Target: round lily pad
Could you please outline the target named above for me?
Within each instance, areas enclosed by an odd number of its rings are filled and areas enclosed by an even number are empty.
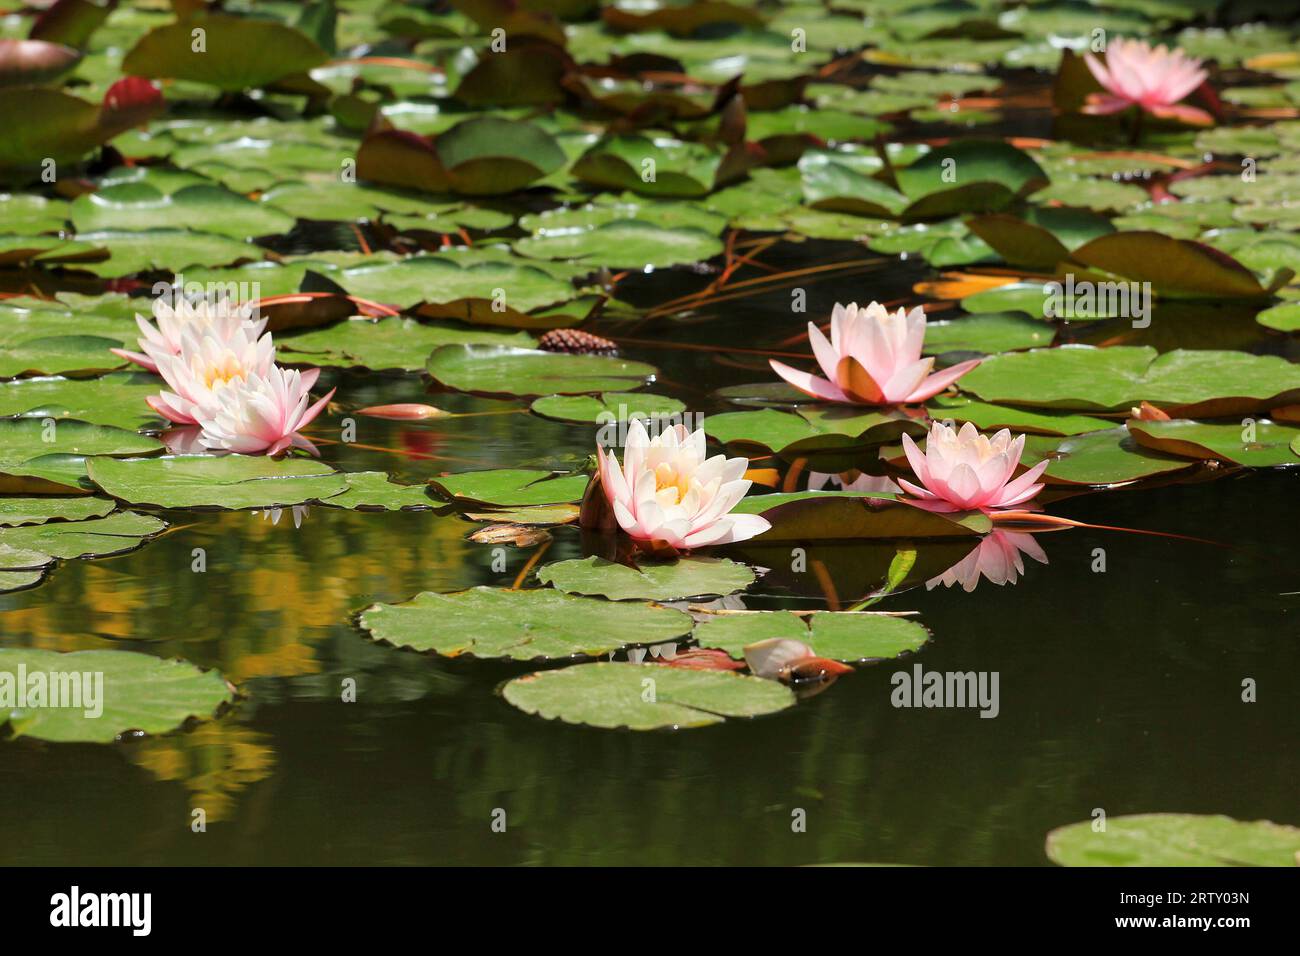
[[[678,415],[685,410],[685,404],[676,399],[647,393],[622,393],[608,392],[599,396],[579,395],[552,395],[534,399],[530,410],[544,417],[566,421],[589,423],[614,422]]]
[[[162,660],[145,654],[114,650],[92,650],[64,653],[28,648],[0,648],[0,721],[6,721],[13,734],[57,742],[111,742],[127,730],[156,734],[174,730],[191,717],[207,718],[234,699],[234,692],[218,672],[202,670],[187,662]],[[43,685],[40,704],[34,694]]]
[[[573,503],[581,499],[589,481],[588,475],[556,475],[551,472],[532,469],[495,469],[433,478],[429,481],[435,491],[460,504],[512,507]]]
[[[102,498],[87,496],[70,498],[52,497],[0,497],[0,527],[14,527],[26,525],[36,525],[55,520],[75,521],[106,516],[114,510],[115,502]]]
[[[721,723],[728,718],[748,718],[777,712],[795,704],[794,694],[781,683],[731,672],[676,669],[671,667],[610,662],[597,662],[526,675],[508,682],[501,693],[512,706],[540,717],[601,728],[643,730],[693,728]]]
[[[376,370],[395,369],[413,371],[423,368],[431,352],[444,345],[461,344],[505,345],[527,348],[535,344],[534,338],[526,332],[467,325],[451,322],[427,323],[404,317],[393,317],[377,321],[354,319],[295,335],[275,338],[284,362],[300,361],[325,366],[360,367]]]
[[[167,526],[166,522],[154,516],[121,510],[106,517],[77,521],[49,522],[39,525],[0,529],[0,548],[10,548],[37,552],[61,559],[105,557],[129,552],[141,546],[145,540],[163,531]]]
[[[1300,367],[1277,356],[1263,356],[1231,351],[1177,349],[1160,355],[1151,347],[1117,346],[1105,348],[1067,346],[993,355],[959,380],[958,389],[990,402],[1085,410],[1126,409],[1146,401],[1164,408],[1173,407],[1185,410],[1220,402],[1219,415],[1276,404],[1289,393],[1300,394]]]
[[[481,586],[453,593],[423,592],[409,601],[394,605],[377,604],[362,613],[360,623],[375,639],[420,651],[433,651],[445,656],[471,655],[475,657],[529,660],[603,655],[630,645],[664,644],[689,633],[693,620],[684,612],[643,603],[613,602],[561,593],[552,589],[510,590]]]
[[[1251,467],[1300,466],[1300,459],[1291,450],[1292,443],[1300,441],[1300,429],[1266,421],[1224,424],[1206,423],[1187,420],[1149,421],[1129,420],[1128,431],[1141,446],[1163,453],[1203,460],[1220,460]]]
[[[360,472],[356,473],[342,473],[348,489],[321,502],[327,506],[362,511],[414,511],[431,510],[435,503],[428,495],[426,485],[408,485],[395,482],[385,472]]]
[[[1093,821],[1084,821],[1055,829],[1047,835],[1046,852],[1050,860],[1062,866],[1133,866],[1156,867],[1183,866],[1256,866],[1295,867],[1300,856],[1300,828],[1263,821],[1239,821],[1226,816],[1165,813],[1109,817],[1103,830],[1094,830]]]
[[[538,581],[568,593],[600,596],[613,600],[640,600],[671,601],[694,597],[717,597],[743,590],[756,580],[753,571],[745,565],[727,559],[704,557],[686,557],[668,562],[643,562],[634,567],[593,556],[557,562],[541,567],[537,573]]]
[[[159,419],[144,401],[146,397],[158,392],[160,385],[158,377],[139,373],[119,372],[92,379],[47,378],[22,380],[0,383],[0,416],[21,416],[39,419],[50,417],[57,420],[70,419],[133,430]]]
[[[556,394],[565,395],[618,391],[639,387],[653,380],[657,370],[644,363],[598,355],[577,355],[506,347],[465,345],[439,347],[428,359],[426,369],[438,382],[452,389],[476,394],[533,397]]]
[[[532,257],[576,261],[590,266],[639,270],[648,267],[663,267],[692,263],[712,258],[723,251],[723,245],[716,235],[698,229],[686,227],[669,228],[633,219],[607,222],[590,228],[545,232],[516,242],[515,247],[520,254]]]
[[[345,477],[321,462],[289,458],[278,460],[263,456],[227,455],[223,456],[194,455],[146,459],[93,459],[86,464],[89,478],[107,494],[132,504],[142,504],[165,508],[187,508],[200,507],[235,509],[281,507],[326,499],[347,491],[349,486]]]
[[[739,613],[724,613],[707,616],[696,627],[693,637],[701,647],[723,649],[734,658],[743,659],[745,646],[771,638],[786,638],[802,641],[818,656],[849,662],[858,662],[894,658],[917,650],[929,640],[929,632],[921,624],[908,618],[873,612],[837,612],[821,611],[808,615],[798,615],[789,611],[758,611]]]

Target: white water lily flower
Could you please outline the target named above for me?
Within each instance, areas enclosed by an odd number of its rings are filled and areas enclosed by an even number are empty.
[[[199,422],[203,429],[200,441],[208,448],[244,454],[276,454],[292,445],[314,451],[311,443],[297,433],[318,416],[334,393],[333,389],[314,404],[309,405],[309,390],[316,380],[319,370],[301,372],[273,365],[264,373],[254,373],[213,391],[214,407],[210,413],[204,413]]]
[[[148,404],[160,415],[178,425],[196,424],[215,413],[217,392],[254,375],[265,377],[274,365],[275,351],[269,332],[256,339],[246,328],[238,327],[232,332],[228,329],[187,329],[182,333],[180,352],[175,355],[153,352],[157,370],[171,390],[147,399]],[[316,381],[314,372],[308,387]]]
[[[228,341],[240,330],[255,341],[265,329],[268,319],[256,319],[252,304],[236,305],[225,299],[193,303],[182,297],[175,309],[162,298],[153,301],[153,324],[137,313],[136,320],[141,333],[139,353],[117,348],[111,349],[113,353],[157,374],[159,356],[173,356],[181,353],[184,335],[188,331],[200,335],[209,331],[220,341]]]
[[[692,433],[679,423],[651,440],[640,420],[633,420],[629,427],[622,465],[613,451],[597,448],[601,486],[621,529],[635,540],[680,550],[742,541],[768,530],[770,522],[757,515],[733,515],[729,513],[750,488],[751,482],[743,478],[748,466],[747,458],[706,457],[706,439],[702,429]]]

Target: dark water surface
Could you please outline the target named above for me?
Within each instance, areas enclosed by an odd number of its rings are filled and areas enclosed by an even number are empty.
[[[532,553],[511,548],[505,573],[492,570],[492,549],[464,539],[477,526],[453,515],[356,513],[313,507],[300,528],[247,513],[168,514],[174,530],[128,556],[62,564],[39,589],[2,596],[3,646],[134,649],[218,668],[247,695],[227,715],[186,732],[104,746],[52,745],[21,739],[0,744],[0,861],[33,864],[417,864],[795,864],[857,860],[917,864],[1043,864],[1046,831],[1090,816],[1178,810],[1297,824],[1300,576],[1292,559],[1300,516],[1300,474],[1275,472],[1061,499],[1050,510],[1081,521],[1210,537],[1232,547],[1080,528],[1038,537],[1050,563],[1029,562],[1018,585],[913,589],[885,600],[881,609],[918,611],[935,639],[915,657],[861,668],[821,694],[773,717],[678,733],[607,732],[552,723],[513,710],[494,691],[528,666],[429,657],[371,643],[354,625],[355,614],[372,603],[481,584],[509,586]],[[413,400],[488,414],[408,425],[358,418],[357,444],[322,444],[325,459],[351,470],[384,469],[407,481],[476,468],[578,464],[592,450],[593,429],[528,416],[520,404],[428,393],[418,376],[335,375],[345,407]],[[604,325],[614,338],[777,348],[838,301],[904,298],[925,267],[850,250],[867,264],[808,286],[808,315],[791,315],[789,290],[722,303],[685,320]],[[623,351],[663,369],[662,387],[703,414],[726,409],[708,393],[720,385],[770,380],[763,358],[633,344]],[[927,670],[998,672],[1001,713],[993,720],[970,710],[893,708],[890,675],[919,663]],[[824,581],[788,571],[789,553],[768,548],[760,556],[774,570],[745,597],[750,607],[826,606]],[[846,604],[880,583],[871,546],[811,546],[809,557],[825,557],[836,597]],[[640,279],[627,296],[646,306],[699,286],[696,280],[665,276]],[[817,263],[824,248],[811,244],[765,260],[784,269]],[[544,561],[582,554],[576,531],[560,528]],[[338,438],[339,414],[312,428],[314,437]],[[207,833],[191,833],[191,808],[207,811]],[[191,572],[192,548],[206,549],[207,573]],[[357,680],[358,701],[340,701],[343,679]],[[1243,679],[1257,681],[1258,702],[1241,702]],[[791,832],[794,810],[806,810],[806,833]],[[506,832],[491,829],[496,810],[505,810]]]

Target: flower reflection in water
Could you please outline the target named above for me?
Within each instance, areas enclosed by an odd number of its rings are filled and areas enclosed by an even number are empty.
[[[1048,564],[1047,556],[1031,533],[996,530],[984,537],[976,547],[960,561],[941,574],[925,582],[928,591],[941,584],[947,588],[959,583],[965,592],[972,592],[982,577],[997,585],[1014,584],[1025,571],[1021,555],[1025,554],[1042,564]]]
[[[309,505],[293,505],[292,510],[293,525],[296,529],[301,527],[309,512]],[[269,519],[273,525],[278,525],[284,509],[280,507],[273,507],[253,514],[259,515],[265,520]]]

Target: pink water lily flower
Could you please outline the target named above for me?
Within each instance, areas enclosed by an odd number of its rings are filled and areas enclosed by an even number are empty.
[[[172,423],[180,425],[193,425],[214,414],[217,392],[252,375],[266,376],[274,365],[275,353],[270,332],[256,339],[244,327],[237,327],[227,335],[210,328],[200,329],[192,327],[182,331],[180,351],[174,355],[158,350],[151,351],[158,371],[170,390],[145,399],[152,409]],[[313,371],[308,387],[314,383],[318,371]]]
[[[188,330],[200,335],[209,332],[222,341],[228,341],[241,330],[254,340],[261,336],[268,319],[255,319],[252,304],[235,305],[224,299],[194,303],[182,298],[175,309],[161,298],[154,301],[152,309],[155,325],[137,313],[136,320],[141,333],[139,344],[142,351],[138,353],[118,348],[110,349],[112,353],[157,374],[159,357],[177,355],[181,352],[183,337]]]
[[[1012,481],[1026,441],[1023,435],[1012,438],[1009,429],[1003,429],[990,438],[980,434],[969,421],[959,431],[940,422],[934,422],[928,435],[923,453],[909,435],[902,435],[902,443],[906,456],[921,485],[900,478],[899,486],[920,500],[909,500],[911,504],[937,513],[973,510],[989,511],[1019,507],[1032,499],[1044,486],[1036,481],[1051,462],[1043,460]]]
[[[931,374],[935,359],[921,357],[926,325],[925,313],[920,307],[891,313],[875,300],[865,307],[837,305],[833,308],[829,341],[813,322],[807,326],[815,358],[826,378],[803,372],[775,360],[769,362],[773,370],[794,387],[815,398],[842,403],[877,405],[921,402],[937,394],[980,363],[978,359],[960,363],[937,373]]]
[[[748,466],[747,458],[728,458],[720,454],[707,459],[704,431],[690,432],[679,423],[651,440],[639,418],[632,420],[628,430],[622,465],[614,452],[597,447],[601,487],[619,525],[633,540],[680,550],[744,541],[769,529],[769,522],[757,515],[733,515],[729,513],[750,488],[751,482],[743,478]]]
[[[967,556],[943,573],[926,581],[926,589],[930,590],[941,584],[947,588],[959,583],[965,592],[972,592],[982,578],[999,586],[1016,583],[1025,568],[1020,554],[1026,554],[1039,563],[1048,564],[1048,558],[1031,533],[996,530],[982,538]]]
[[[298,432],[318,416],[334,393],[334,389],[310,406],[309,390],[316,380],[319,370],[300,372],[273,365],[264,373],[253,373],[214,391],[214,406],[202,413],[199,422],[203,430],[199,440],[209,449],[246,454],[264,453],[272,456],[293,445],[315,452],[314,446]]]
[[[1094,76],[1107,92],[1089,96],[1083,112],[1100,115],[1112,114],[1134,106],[1159,118],[1174,119],[1197,125],[1212,125],[1213,119],[1206,111],[1178,103],[1202,84],[1208,77],[1201,60],[1188,56],[1180,49],[1169,50],[1163,45],[1153,48],[1145,41],[1116,38],[1107,43],[1105,63],[1091,53],[1085,54],[1085,61]]]

